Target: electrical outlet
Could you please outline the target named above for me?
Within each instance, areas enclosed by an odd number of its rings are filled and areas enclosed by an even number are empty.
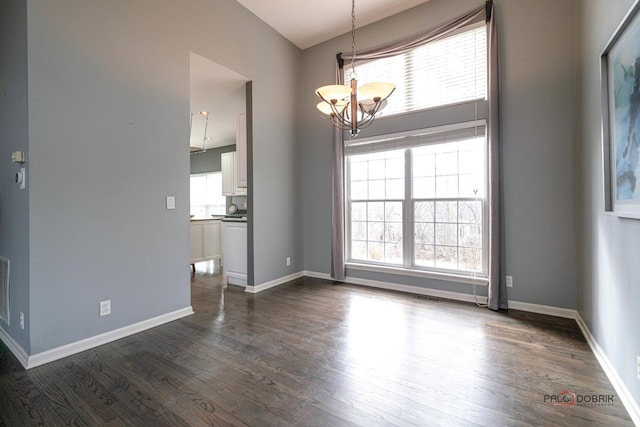
[[[25,327],[24,318],[24,314],[25,313],[21,312],[19,314],[19,320],[21,329],[24,329]]]
[[[639,382],[640,380],[640,355],[638,356],[637,357],[637,378]]]
[[[506,287],[512,288],[513,286],[513,277],[508,275],[506,277]]]
[[[290,266],[291,264],[291,259],[292,258],[288,257],[286,259],[286,266]]]
[[[99,312],[101,317],[104,316],[109,315],[111,312],[111,301],[109,300],[104,300],[106,301],[101,301],[99,305],[100,312]]]

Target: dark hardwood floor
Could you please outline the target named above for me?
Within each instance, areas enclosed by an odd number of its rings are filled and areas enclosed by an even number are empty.
[[[469,304],[303,278],[253,296],[239,287],[223,287],[219,276],[200,268],[191,281],[194,315],[26,372],[0,342],[0,425],[101,425],[198,426],[203,425],[398,426],[529,426],[621,426],[633,424],[574,321],[516,311],[497,313]],[[577,400],[592,395],[614,395],[612,404],[559,406],[545,400],[545,395],[556,395],[566,389],[577,394]]]

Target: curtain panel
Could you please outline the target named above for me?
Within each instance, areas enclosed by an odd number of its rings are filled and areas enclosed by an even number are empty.
[[[337,85],[343,82],[342,69],[345,60],[352,61],[379,59],[402,54],[415,48],[446,37],[463,27],[483,20],[486,21],[488,50],[488,86],[489,118],[487,126],[489,169],[489,262],[489,271],[488,308],[495,310],[508,308],[505,279],[503,275],[505,254],[503,240],[504,235],[501,175],[501,158],[499,92],[499,63],[497,29],[493,1],[489,0],[483,5],[428,32],[408,38],[387,46],[358,53],[353,59],[351,54],[346,55],[338,54],[335,80]],[[341,281],[345,278],[344,235],[344,143],[342,130],[336,129],[333,134],[333,150],[332,175],[333,183],[332,278]]]

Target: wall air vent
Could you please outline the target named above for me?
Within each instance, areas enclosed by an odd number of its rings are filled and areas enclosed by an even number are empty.
[[[0,319],[4,320],[7,325],[9,324],[9,265],[10,267],[9,259],[0,256]]]

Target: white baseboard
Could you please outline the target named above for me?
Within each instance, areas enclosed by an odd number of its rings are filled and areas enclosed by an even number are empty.
[[[267,289],[280,285],[289,281],[294,280],[303,276],[305,274],[301,271],[295,273],[266,282],[255,286],[247,286],[244,292],[251,293],[258,293]]]
[[[388,282],[378,281],[347,276],[343,282],[354,284],[378,288],[398,291],[435,297],[473,303],[477,302],[486,303],[486,296],[478,296],[478,302],[472,294],[438,290],[408,285],[399,284]],[[575,319],[577,314],[576,310],[550,306],[519,302],[517,301],[509,301],[509,308],[513,309],[565,318]],[[304,276],[328,280],[332,280],[330,274],[304,270]]]
[[[184,308],[117,329],[59,347],[29,356],[26,364],[20,361],[26,369],[32,368],[75,354],[143,331],[169,322],[193,314],[193,308],[190,306]]]
[[[568,309],[559,307],[535,304],[513,301],[509,300],[508,305],[510,309],[525,311],[533,313],[541,314],[564,318],[572,319],[576,319],[577,311],[573,309]]]
[[[304,272],[303,270],[303,275],[309,277],[321,279],[332,280],[331,275],[327,273],[322,273],[311,271],[305,270]]]
[[[476,301],[473,295],[455,292],[438,290],[409,285],[398,284],[389,282],[378,281],[346,276],[345,282],[364,286],[384,289],[397,291],[452,300],[475,303]],[[486,303],[486,297],[478,296],[478,302],[482,303]]]
[[[386,282],[347,276],[343,281],[347,283],[376,288],[391,290],[415,294],[467,302],[477,302],[473,295],[455,292],[438,290],[409,285]],[[304,275],[310,277],[329,280],[333,280],[329,274],[310,271],[304,271]],[[486,297],[482,296],[478,296],[478,302],[482,303],[486,303]]]
[[[0,329],[0,338],[3,342],[18,360],[22,365],[26,368],[28,364],[28,354],[1,326]]]
[[[629,390],[619,376],[603,350],[596,341],[591,332],[582,318],[577,312],[575,319],[596,358],[619,396],[625,408],[628,412],[632,420],[636,426],[640,426],[640,408]]]

